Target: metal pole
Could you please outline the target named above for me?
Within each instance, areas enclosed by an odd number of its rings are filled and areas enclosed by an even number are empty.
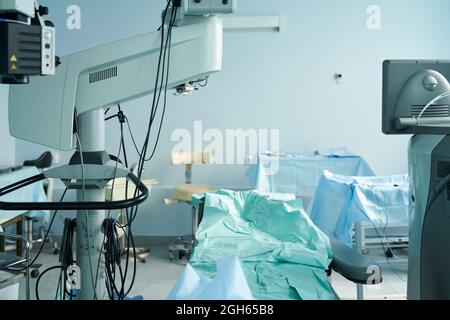
[[[195,245],[195,241],[197,230],[198,232],[199,215],[195,207],[193,205],[192,207],[192,236],[193,246]]]
[[[77,264],[80,269],[80,282],[81,286],[78,296],[78,300],[91,300],[95,299],[102,300],[105,298],[105,273],[104,258],[102,254],[100,261],[100,265],[98,268],[98,263],[101,252],[103,238],[102,225],[106,217],[105,210],[97,211],[77,211]],[[105,150],[105,131],[104,110],[100,109],[82,114],[78,117],[78,129],[81,146],[78,151],[85,153],[88,152],[101,152]],[[105,201],[105,189],[92,189],[88,187],[88,182],[84,181],[85,188],[77,190],[77,201]]]
[[[362,254],[364,254],[365,244],[364,245],[365,239],[365,232],[364,228],[361,223],[356,223],[355,228],[355,246],[356,250]],[[357,284],[357,300],[364,300],[364,286],[361,284]]]
[[[26,226],[26,231],[27,239],[30,245],[30,250],[34,249],[33,248],[33,223],[31,218],[25,218]]]

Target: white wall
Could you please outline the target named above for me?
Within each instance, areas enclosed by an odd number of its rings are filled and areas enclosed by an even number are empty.
[[[209,86],[191,97],[169,97],[167,115],[157,155],[147,166],[147,176],[157,178],[160,182],[151,199],[143,208],[136,224],[136,235],[171,235],[188,233],[190,228],[189,210],[186,206],[165,207],[161,205],[162,199],[169,194],[171,187],[183,180],[183,168],[173,168],[169,162],[170,153],[175,143],[170,140],[171,133],[178,128],[192,129],[194,121],[202,120],[205,128],[281,129],[281,150],[296,152],[308,149],[327,149],[337,147],[347,147],[365,158],[378,175],[407,173],[407,142],[409,137],[385,136],[381,133],[381,68],[383,59],[449,59],[450,51],[448,37],[450,10],[448,0],[379,0],[375,1],[357,0],[238,0],[238,15],[279,15],[283,17],[285,30],[281,33],[269,32],[234,32],[225,34],[223,71],[210,79]],[[50,6],[53,19],[58,29],[58,53],[63,54],[156,29],[164,1],[134,0],[130,1],[116,0],[48,0],[42,2]],[[194,177],[197,182],[214,184],[220,187],[251,187],[245,175],[246,166],[214,166],[209,168],[195,168]],[[145,132],[151,96],[128,103],[123,106],[141,143]],[[82,9],[82,29],[73,31],[66,28],[66,7],[77,3]],[[376,31],[367,29],[367,7],[374,3],[382,9],[382,28]],[[43,149],[21,141],[16,145],[16,157],[18,162],[38,155]],[[108,126],[108,152],[117,154],[118,125],[111,122]],[[339,86],[333,79],[334,73],[343,73],[343,81]]]

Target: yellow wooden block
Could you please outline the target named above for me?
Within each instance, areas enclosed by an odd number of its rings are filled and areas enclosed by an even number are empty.
[[[106,188],[106,192],[105,199],[108,201],[112,200],[115,201],[125,200],[126,183],[127,179],[125,178],[119,178],[114,180],[114,190],[113,195],[112,193],[113,181],[109,182]],[[134,197],[135,192],[136,188],[133,182],[129,181],[128,186],[128,194],[127,198],[129,199]],[[147,187],[150,192],[152,187],[159,182],[155,179],[147,179],[142,181]],[[112,198],[111,197],[112,194]]]
[[[172,166],[173,165],[188,165],[205,164],[209,165],[214,164],[214,159],[211,153],[205,152],[207,153],[199,152],[182,152],[178,153],[173,153],[171,157]]]
[[[173,193],[174,200],[189,202],[193,201],[192,200],[192,195],[196,194],[214,191],[214,187],[209,185],[188,184],[184,184],[175,187]]]

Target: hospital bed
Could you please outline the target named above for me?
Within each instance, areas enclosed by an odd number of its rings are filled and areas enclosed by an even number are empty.
[[[317,226],[328,235],[337,238],[348,246],[353,246],[360,252],[365,254],[371,249],[381,248],[389,259],[394,257],[394,249],[403,248],[408,248],[409,238],[409,177],[405,175],[378,177],[358,177],[344,176],[325,171],[320,181],[316,194],[310,208],[310,217]],[[402,263],[407,260],[396,257],[397,259],[386,261],[392,269],[392,262]],[[361,286],[357,286],[357,293],[358,299],[363,299],[364,291]]]
[[[224,258],[235,256],[239,258],[248,284],[255,299],[268,300],[280,299],[287,300],[333,300],[339,298],[327,278],[334,270],[352,282],[367,285],[380,283],[382,280],[380,267],[371,260],[337,240],[328,237],[313,224],[303,209],[301,202],[292,195],[280,194],[264,195],[256,191],[240,192],[218,190],[203,195],[195,196],[193,200],[194,209],[198,211],[200,223],[196,238],[196,245],[188,266],[203,276],[214,278],[217,271],[216,263]],[[191,279],[180,279],[171,294],[172,298],[187,288],[192,286]],[[195,295],[187,298],[184,294],[183,299],[190,298],[195,299]]]
[[[366,236],[362,241],[370,243],[370,238],[376,238],[373,242],[390,247],[393,242],[392,247],[399,246],[398,241],[407,243],[409,216],[409,179],[407,175],[379,177],[359,177],[345,176],[325,171],[319,185],[314,199],[310,208],[310,217],[319,228],[327,234],[333,236],[351,246],[355,240],[354,231],[355,226],[361,225],[366,231]],[[367,246],[363,242],[362,249]]]
[[[328,234],[333,234],[334,230],[330,232],[330,224],[334,227],[336,223],[335,218],[339,215],[345,213],[341,209],[348,194],[345,187],[347,178],[343,178],[338,188],[344,187],[343,191],[336,190],[336,177],[368,177],[363,179],[369,183],[371,178],[379,184],[385,184],[376,192],[381,192],[381,188],[385,188],[390,177],[382,178],[375,178],[374,173],[364,159],[343,148],[324,152],[315,152],[311,154],[287,153],[275,153],[271,152],[259,153],[257,163],[249,167],[247,175],[251,180],[252,187],[261,192],[293,193],[305,203],[308,211],[320,228]],[[405,176],[396,178],[398,184],[402,185],[401,191],[406,198],[405,202],[401,202],[397,207],[397,214],[390,217],[388,226],[382,223],[383,235],[379,234],[379,230],[374,229],[372,223],[363,225],[359,223],[355,224],[354,236],[349,234],[349,228],[335,235],[339,239],[348,243],[354,240],[356,246],[364,250],[370,247],[381,247],[380,242],[382,237],[389,244],[386,248],[387,257],[393,257],[392,249],[407,247],[408,241],[407,194],[408,183]],[[323,176],[325,171],[335,173],[335,178],[330,180]],[[315,208],[313,199],[317,196],[315,192],[319,192],[320,200],[315,201]],[[345,222],[345,215],[340,218]],[[344,240],[343,232],[347,232]],[[362,191],[362,184],[358,191]],[[387,211],[395,210],[392,208]]]

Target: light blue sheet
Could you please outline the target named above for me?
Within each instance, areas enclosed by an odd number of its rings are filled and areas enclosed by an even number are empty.
[[[409,180],[407,175],[380,177],[352,177],[339,175],[326,171],[320,182],[310,210],[310,216],[313,222],[324,232],[350,245],[352,244],[352,226],[356,223],[364,223],[377,228],[381,234],[386,227],[407,227],[409,223]]]
[[[254,300],[249,287],[240,263],[238,257],[230,257],[217,261],[217,273],[215,277],[211,279],[198,272],[189,264],[186,267],[169,295],[168,300]]]
[[[303,209],[300,201],[296,200],[294,195],[280,194],[264,195],[256,191],[238,192],[219,190],[215,192],[205,194],[205,206],[203,218],[196,236],[197,243],[190,261],[191,266],[209,278],[213,278],[216,271],[216,262],[226,257],[237,256],[240,260],[253,296],[257,299],[302,299],[307,300],[336,299],[327,278],[325,271],[329,266],[332,256],[329,238],[313,224]]]
[[[324,171],[328,170],[338,174],[353,176],[374,176],[373,172],[365,160],[358,156],[351,155],[345,152],[337,152],[319,155],[317,152],[316,155],[286,154],[279,156],[274,156],[263,154],[259,154],[257,164],[249,166],[246,175],[250,179],[252,187],[261,192],[266,193],[288,193],[296,195],[296,197],[304,197],[311,198],[314,196],[317,186]]]
[[[6,202],[47,202],[47,198],[44,189],[42,181],[22,188],[0,198],[0,200]],[[4,187],[11,184],[30,177],[40,174],[39,170],[34,167],[24,167],[24,168],[4,174],[0,174],[0,187]],[[26,214],[30,217],[41,220],[45,223],[48,223],[50,215],[48,211],[32,211]],[[13,218],[23,214],[27,211],[0,211],[0,216],[3,218]]]

